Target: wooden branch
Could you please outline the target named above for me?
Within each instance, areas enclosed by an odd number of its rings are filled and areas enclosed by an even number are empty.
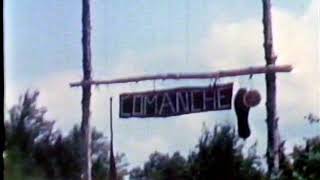
[[[291,72],[293,68],[292,67],[291,65],[285,65],[279,66],[271,65],[269,66],[265,66],[251,67],[240,69],[228,70],[224,70],[215,72],[207,73],[185,73],[177,74],[179,73],[162,74],[146,76],[142,76],[122,78],[110,80],[93,80],[85,81],[70,83],[71,88],[72,87],[83,86],[88,84],[95,85],[100,85],[104,84],[104,85],[120,83],[125,83],[145,81],[152,80],[172,80],[195,79],[206,79],[219,78],[236,76],[249,75],[257,74],[274,73],[279,72],[277,73]]]

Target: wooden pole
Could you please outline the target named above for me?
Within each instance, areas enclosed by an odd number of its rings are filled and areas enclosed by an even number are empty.
[[[113,121],[112,117],[113,119],[112,110],[112,96],[110,99],[110,140],[111,138],[110,143],[110,160],[109,158],[110,164],[109,179],[114,180],[118,179],[117,178],[116,166],[115,161],[113,149]]]
[[[266,156],[267,154],[268,174],[271,180],[277,177],[279,167],[279,152],[280,136],[278,126],[278,122],[276,100],[276,73],[267,73],[265,79],[266,77],[266,102],[267,120],[266,120],[268,131],[267,130],[268,136],[267,151]],[[266,64],[267,66],[271,65],[275,65],[277,57],[274,52],[273,45],[272,23],[271,4],[271,0],[262,0],[263,4],[263,16],[264,38],[264,47]]]
[[[152,80],[167,80],[171,79],[171,80],[194,79],[204,79],[219,78],[236,76],[247,75],[259,74],[279,72],[288,72],[292,71],[292,67],[289,65],[277,66],[271,65],[269,66],[265,66],[251,67],[240,69],[227,70],[209,73],[189,73],[173,74],[175,73],[169,74],[162,74],[147,76],[128,77],[110,80],[98,80],[90,81],[92,80],[70,83],[70,86],[73,87],[81,86],[85,84],[97,85],[106,84],[104,85],[110,84],[123,83],[136,82]]]
[[[84,84],[82,87],[82,113],[81,132],[84,142],[82,145],[82,149],[84,154],[84,159],[82,169],[82,175],[85,180],[91,180],[91,139],[90,116],[90,110],[91,88],[91,84]],[[90,38],[91,34],[90,13],[90,0],[82,0],[82,38],[83,60],[83,81],[91,81],[91,45]]]
[[[0,177],[4,177],[4,158],[3,156],[5,149],[6,134],[5,129],[4,118],[1,118],[0,123],[0,150],[1,154],[0,161],[0,168],[1,174],[0,172]],[[4,101],[6,93],[5,91],[4,80],[5,75],[4,74],[4,61],[2,61],[1,64],[2,76],[0,79],[0,84],[4,85],[2,87],[3,92],[5,92],[5,93],[2,94],[2,99],[3,99],[0,105],[1,113],[1,117],[5,117],[4,115],[4,111],[5,101]],[[1,48],[2,56],[3,60],[4,58],[4,48]],[[4,33],[1,34],[2,40],[4,37]],[[4,1],[1,2],[2,6],[4,5]],[[2,20],[2,25],[3,23],[3,18]]]

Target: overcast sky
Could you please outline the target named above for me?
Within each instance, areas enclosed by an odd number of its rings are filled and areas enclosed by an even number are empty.
[[[263,51],[262,16],[262,5],[260,0],[253,1],[231,0],[224,1],[202,0],[197,1],[187,0],[155,0],[151,1],[143,0],[92,0],[92,55],[93,77],[97,79],[108,79],[136,75],[175,72],[207,72],[225,69],[245,67],[265,64]],[[47,118],[57,120],[57,127],[66,132],[76,123],[81,123],[81,89],[68,87],[70,82],[78,81],[82,79],[81,28],[81,2],[76,0],[61,1],[51,0],[5,0],[5,41],[6,105],[7,109],[17,102],[19,94],[24,93],[27,88],[40,90],[40,105],[48,106]],[[277,96],[280,134],[286,140],[289,151],[293,144],[300,143],[303,138],[319,134],[320,126],[310,126],[303,117],[309,113],[320,114],[320,90],[318,80],[320,66],[319,61],[319,18],[319,0],[280,0],[274,2],[273,13],[275,48],[278,58],[277,64],[290,64],[294,66],[294,72],[286,74],[279,74],[277,79],[278,89]],[[118,93],[168,88],[192,85],[207,86],[211,81],[187,81],[162,81],[148,82],[103,86],[93,89],[92,106],[92,125],[108,135],[109,131],[109,96],[114,98],[114,121],[115,140],[114,144],[116,151],[127,153],[127,159],[131,166],[141,165],[154,150],[171,153],[181,151],[184,155],[193,150],[201,133],[203,122],[210,128],[215,124],[228,122],[236,126],[235,110],[192,114],[169,118],[123,119],[118,118]],[[245,77],[228,78],[219,80],[219,82],[234,82],[235,91],[240,87],[248,87],[258,89],[262,96],[262,102],[250,111],[250,122],[252,134],[247,141],[248,146],[258,140],[258,149],[260,154],[264,154],[266,149],[265,96],[264,75],[257,75],[250,81]]]

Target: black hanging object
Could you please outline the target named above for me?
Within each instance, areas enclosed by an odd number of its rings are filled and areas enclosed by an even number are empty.
[[[241,138],[245,139],[249,137],[251,132],[250,131],[249,123],[248,122],[248,118],[250,107],[246,106],[244,102],[244,97],[247,92],[248,91],[244,88],[240,88],[237,93],[235,97],[234,104],[235,109],[238,122],[238,134]]]

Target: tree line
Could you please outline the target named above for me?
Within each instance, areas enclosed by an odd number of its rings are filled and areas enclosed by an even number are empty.
[[[28,91],[20,97],[18,102],[8,110],[8,118],[5,122],[6,134],[6,148],[4,156],[5,164],[5,168],[4,172],[6,180],[51,180],[55,179],[60,180],[76,180],[81,179],[81,162],[83,157],[80,146],[82,142],[79,125],[75,125],[67,135],[63,135],[59,129],[54,128],[55,121],[46,119],[45,116],[47,109],[37,104],[37,99],[39,95],[38,91]],[[124,153],[117,153],[115,158],[118,175],[118,180],[122,179],[126,176],[133,180],[254,180],[261,180],[268,179],[265,168],[262,163],[265,157],[257,155],[257,142],[246,150],[244,148],[245,142],[239,138],[233,126],[229,124],[217,125],[211,128],[204,128],[196,146],[186,157],[181,155],[179,151],[172,154],[157,152],[150,154],[149,158],[142,166],[129,169],[127,161]],[[316,136],[305,140],[305,144],[301,146],[295,145],[292,153],[286,155],[284,146],[285,141],[282,142],[280,150],[280,170],[278,175],[278,179],[287,180],[295,179],[300,180],[314,180],[320,179],[320,136]],[[92,179],[97,180],[104,180],[108,179],[109,166],[109,139],[93,127],[92,134]],[[318,122],[313,116],[308,116],[311,123]]]

